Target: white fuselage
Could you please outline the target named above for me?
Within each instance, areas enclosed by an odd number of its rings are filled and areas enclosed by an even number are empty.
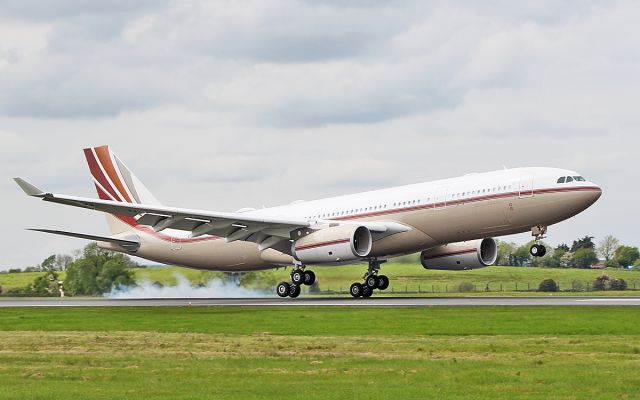
[[[586,209],[600,197],[602,191],[596,184],[582,179],[577,172],[553,168],[515,168],[467,175],[460,177],[360,193],[255,210],[245,210],[246,215],[295,218],[310,221],[319,228],[328,226],[334,221],[359,223],[392,222],[408,226],[409,230],[374,241],[371,256],[385,258],[419,251],[442,244],[529,231],[536,225],[547,226],[569,218]],[[243,241],[226,242],[224,238],[209,236],[189,239],[179,232],[168,230],[158,234],[147,227],[135,227],[141,239],[141,246],[136,255],[153,260],[196,268],[227,271],[247,271],[291,264],[294,260],[291,256],[272,249],[260,251],[255,243]],[[571,177],[571,182],[558,183],[560,177]]]

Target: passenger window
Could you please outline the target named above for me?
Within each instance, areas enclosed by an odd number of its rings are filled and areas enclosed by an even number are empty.
[[[565,183],[565,179],[567,178],[564,177],[560,177],[557,181],[557,183]]]
[[[573,178],[570,176],[566,178],[566,182],[568,183],[573,181]]]

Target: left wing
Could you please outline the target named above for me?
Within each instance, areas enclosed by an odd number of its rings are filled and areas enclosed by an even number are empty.
[[[20,178],[14,178],[15,182],[30,196],[41,198],[45,201],[105,212],[133,218],[137,224],[149,226],[157,232],[168,228],[192,232],[189,237],[196,237],[204,235],[213,235],[226,238],[228,242],[243,240],[257,243],[260,251],[269,248],[276,248],[287,253],[289,246],[279,246],[283,241],[293,239],[293,231],[315,225],[364,225],[372,232],[374,240],[379,240],[390,235],[411,230],[408,226],[395,222],[333,221],[323,221],[319,224],[300,219],[256,217],[246,213],[231,213],[206,211],[169,207],[158,205],[148,205],[79,197],[50,193],[42,190]]]
[[[192,232],[190,237],[198,237],[206,234],[224,237],[230,242],[240,240],[247,240],[258,243],[262,249],[275,246],[279,241],[291,239],[291,231],[310,226],[308,221],[303,220],[280,218],[261,218],[241,213],[214,212],[161,206],[152,206],[141,204],[126,203],[108,200],[94,199],[57,194],[46,192],[20,178],[14,178],[15,182],[30,196],[41,198],[45,201],[105,212],[135,218],[137,224],[150,226],[156,231],[161,231],[169,228]]]

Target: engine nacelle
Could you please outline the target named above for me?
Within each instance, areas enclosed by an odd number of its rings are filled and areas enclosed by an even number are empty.
[[[372,236],[368,228],[361,226],[342,225],[318,230],[293,242],[292,247],[292,255],[298,260],[304,263],[329,263],[356,260],[369,255],[372,245]]]
[[[435,247],[421,252],[420,259],[422,265],[425,269],[440,270],[464,270],[480,268],[492,265],[497,260],[497,246],[494,238],[487,238],[480,240],[452,243]]]

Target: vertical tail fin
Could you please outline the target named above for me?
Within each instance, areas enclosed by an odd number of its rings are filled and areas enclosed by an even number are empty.
[[[160,203],[124,163],[106,145],[83,149],[98,195],[100,199],[138,204],[155,205],[160,205]],[[134,218],[118,215],[107,214],[107,221],[113,234],[121,233],[131,229],[136,223]]]

